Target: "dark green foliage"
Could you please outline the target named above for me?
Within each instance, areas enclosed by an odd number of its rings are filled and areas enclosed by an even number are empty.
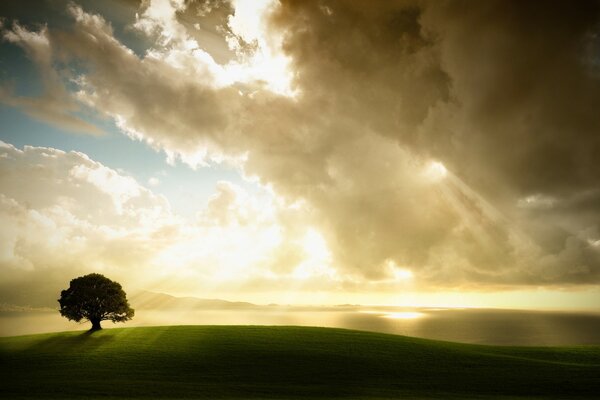
[[[319,328],[240,326],[174,326],[143,328],[105,329],[92,335],[76,332],[0,338],[0,397],[8,399],[274,399],[302,398],[339,399],[525,399],[597,399],[600,392],[600,346],[564,347],[511,347],[468,345],[349,330]]]
[[[119,283],[113,281],[100,274],[93,273],[71,280],[69,288],[61,292],[61,296],[59,300],[61,315],[70,320],[78,322],[87,320],[92,323],[92,330],[97,330],[101,329],[101,321],[107,320],[115,322],[123,322],[131,319],[134,315],[134,310],[130,307],[126,297],[126,294]]]

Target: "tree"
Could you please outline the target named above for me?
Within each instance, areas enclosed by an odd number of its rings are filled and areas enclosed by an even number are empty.
[[[91,332],[101,329],[101,321],[108,320],[115,322],[123,322],[132,319],[134,315],[134,311],[130,306],[127,300],[126,295],[119,283],[113,281],[98,273],[93,273],[71,280],[68,289],[61,291],[61,295],[58,301],[60,305],[60,314],[68,319],[78,322],[89,320],[92,324]]]

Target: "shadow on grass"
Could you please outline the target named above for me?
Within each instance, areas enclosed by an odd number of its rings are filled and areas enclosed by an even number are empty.
[[[40,353],[47,352],[60,352],[65,353],[85,351],[90,351],[106,345],[114,340],[114,335],[103,335],[101,331],[89,331],[69,333],[62,335],[55,335],[41,340],[24,349],[25,352],[36,352]]]

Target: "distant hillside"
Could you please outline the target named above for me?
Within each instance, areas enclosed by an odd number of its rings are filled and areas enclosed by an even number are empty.
[[[130,302],[132,307],[140,309],[229,309],[250,309],[261,308],[261,306],[246,302],[233,302],[217,299],[204,299],[193,297],[177,297],[166,294],[147,291],[141,291],[130,296]]]
[[[0,303],[0,312],[35,312],[44,311],[42,312],[50,311],[55,312],[58,307],[54,309],[49,307],[34,307],[28,306],[16,305],[5,303]]]
[[[0,338],[0,394],[7,399],[170,399],[286,398],[439,399],[518,399],[522,398],[597,399],[600,392],[600,347],[542,348],[477,346],[339,329],[287,327],[243,326],[176,326],[170,327],[106,329],[92,334],[76,332]]]
[[[164,293],[142,290],[142,291],[127,293],[130,303],[134,309],[171,310],[171,309],[190,310],[242,310],[246,309],[261,310],[310,311],[355,311],[367,309],[384,312],[388,311],[391,312],[400,310],[417,309],[414,307],[384,306],[364,306],[351,304],[331,305],[295,305],[277,304],[259,305],[248,302],[230,301],[219,299],[209,299],[194,297],[178,297]],[[41,306],[31,306],[27,304],[0,302],[0,312],[56,311],[59,303],[53,300],[51,301],[40,302]]]
[[[169,309],[225,310],[230,309],[277,310],[300,311],[324,311],[328,310],[335,311],[341,311],[358,310],[362,306],[354,305],[314,306],[269,304],[270,305],[259,305],[248,302],[236,302],[219,299],[206,299],[194,297],[178,297],[162,293],[147,291],[140,291],[129,296],[132,307],[139,309],[165,310]],[[369,307],[374,309],[391,311],[402,307]]]

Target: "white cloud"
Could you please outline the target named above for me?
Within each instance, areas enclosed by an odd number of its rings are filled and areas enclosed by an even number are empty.
[[[185,5],[183,0],[154,0],[145,2],[144,6],[145,8],[141,14],[136,14],[136,20],[133,26],[138,29],[149,35],[158,34],[160,43],[164,46],[169,44],[174,41],[180,41],[185,40],[187,36],[184,27],[177,22],[176,13],[184,9]]]
[[[288,265],[273,264],[273,253],[284,254],[300,240],[302,225],[289,226],[290,211],[279,207],[276,199],[267,193],[252,195],[230,182],[221,181],[207,204],[199,204],[199,220],[187,220],[172,213],[168,201],[140,184],[134,179],[92,160],[84,154],[48,148],[27,146],[21,150],[0,141],[0,277],[3,283],[3,301],[17,301],[11,287],[30,291],[32,301],[45,301],[76,275],[96,271],[110,275],[129,287],[219,294],[219,290],[237,288],[242,291],[249,290],[257,279],[293,280],[294,276],[285,272],[324,252],[326,244],[319,238],[319,254],[311,250],[298,258],[280,257],[277,262]],[[47,289],[51,294],[37,293]],[[45,279],[46,285],[39,285]]]

